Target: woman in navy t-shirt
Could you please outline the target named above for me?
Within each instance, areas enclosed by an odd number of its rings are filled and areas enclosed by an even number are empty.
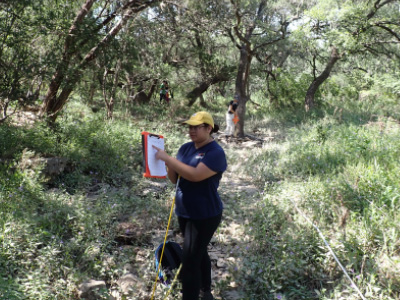
[[[183,259],[181,272],[183,295],[183,300],[198,300],[201,289],[202,299],[210,300],[214,299],[211,293],[211,262],[206,249],[221,220],[223,207],[222,202],[217,191],[222,174],[228,168],[224,151],[214,140],[211,134],[218,131],[219,127],[215,124],[211,115],[206,112],[197,112],[188,120],[183,123],[189,125],[189,134],[192,141],[183,145],[179,150],[176,159],[168,155],[163,151],[157,148],[156,158],[165,161],[168,169],[168,176],[172,183],[176,183],[179,175],[181,176],[177,190],[175,211],[178,217],[179,225],[184,237]]]

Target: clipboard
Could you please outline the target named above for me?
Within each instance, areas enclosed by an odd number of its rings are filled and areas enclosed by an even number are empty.
[[[164,138],[162,135],[158,135],[143,131],[142,133],[142,145],[143,161],[143,165],[144,171],[143,176],[149,178],[166,178],[167,173],[165,163],[164,161],[156,159],[155,156],[156,150],[152,146],[154,145],[161,149],[164,149]]]

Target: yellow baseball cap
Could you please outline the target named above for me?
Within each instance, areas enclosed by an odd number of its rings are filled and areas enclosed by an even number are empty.
[[[195,126],[203,124],[208,124],[212,126],[213,129],[214,127],[214,122],[212,117],[209,113],[204,111],[199,111],[201,112],[197,112],[190,117],[190,119],[183,122],[184,123]]]

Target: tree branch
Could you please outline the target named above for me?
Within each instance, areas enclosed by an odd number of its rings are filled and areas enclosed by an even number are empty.
[[[235,46],[237,48],[238,48],[240,51],[241,47],[237,42],[231,31],[231,29],[228,29],[227,31],[228,35]]]
[[[389,3],[397,1],[398,0],[387,0],[381,3],[380,4],[381,0],[377,0],[374,4],[374,8],[367,16],[367,18],[368,20],[372,18],[377,12],[380,8]]]
[[[381,28],[387,31],[399,41],[400,41],[400,36],[398,34],[388,27],[383,25],[379,23],[378,23],[373,24],[377,27]]]

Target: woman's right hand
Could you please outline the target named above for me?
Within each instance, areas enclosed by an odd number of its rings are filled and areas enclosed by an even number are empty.
[[[168,159],[169,155],[163,150],[153,145],[152,147],[157,150],[156,154],[155,155],[156,159],[159,159],[165,162]]]
[[[170,166],[166,162],[167,168],[167,173],[168,177],[173,184],[176,184],[177,182],[178,175],[176,171]],[[152,147],[157,150],[156,154],[155,155],[156,159],[159,159],[165,162],[170,156],[163,150],[153,145]]]

